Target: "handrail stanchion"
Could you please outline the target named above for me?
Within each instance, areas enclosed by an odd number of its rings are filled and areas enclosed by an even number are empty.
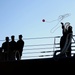
[[[54,55],[55,48],[55,44],[56,38],[54,36],[54,42],[53,53]]]

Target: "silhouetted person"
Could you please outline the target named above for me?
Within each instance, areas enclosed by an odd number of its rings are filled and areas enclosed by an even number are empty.
[[[63,23],[61,21],[62,29],[62,35],[60,39],[60,50],[55,51],[54,53],[54,57],[58,57],[58,56],[65,57],[66,57],[66,56],[65,52],[64,54],[58,54],[60,55],[56,56],[57,51],[58,52],[62,53],[61,52],[63,49],[65,45],[67,35],[67,31]]]
[[[16,50],[16,45],[15,36],[13,35],[11,36],[10,47],[10,60],[15,60],[15,55],[14,54]]]
[[[57,56],[66,57],[71,57],[71,46],[72,34],[73,33],[72,30],[72,26],[68,26],[68,28],[67,29],[63,29],[65,28],[63,24],[64,23],[60,23],[62,24],[62,27],[63,31],[62,29],[63,35],[60,40],[60,50],[59,51],[55,51],[54,56],[57,55],[55,53],[60,51],[60,54]]]
[[[60,41],[60,50],[62,50],[65,44],[67,35],[67,30],[66,30],[64,25],[61,21],[62,27],[62,35]]]
[[[65,36],[63,37],[67,36],[67,29],[65,27],[64,23],[61,22],[62,28],[62,36]]]
[[[71,42],[73,31],[72,30],[72,26],[69,26],[68,29],[68,34],[67,32],[68,36],[68,39],[70,43],[68,49],[66,53],[67,55],[67,57],[71,57]]]
[[[18,55],[17,58],[19,61],[21,58],[23,50],[24,45],[24,41],[22,39],[23,36],[21,35],[19,35],[19,40],[17,42],[17,50],[19,51],[20,55],[20,59],[19,59]]]
[[[9,52],[10,48],[9,43],[9,37],[5,37],[5,41],[2,45],[2,49],[4,52],[4,60],[9,60]]]
[[[4,59],[3,58],[2,47],[0,47],[0,61]]]

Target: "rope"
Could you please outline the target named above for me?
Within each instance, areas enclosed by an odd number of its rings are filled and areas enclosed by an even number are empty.
[[[57,25],[65,18],[69,17],[70,15],[70,13],[66,13],[68,14],[61,15],[58,17],[59,18],[50,22],[50,23],[58,20],[58,23],[49,31],[52,33],[56,31],[60,26]],[[57,28],[57,26],[58,26],[58,27]]]

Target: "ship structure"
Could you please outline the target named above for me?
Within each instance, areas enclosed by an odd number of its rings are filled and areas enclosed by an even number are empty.
[[[11,53],[10,54],[13,56],[11,57],[9,55],[9,54],[8,50],[6,53],[1,46],[0,51],[0,70],[2,73],[9,74],[9,73],[12,74],[16,74],[14,73],[20,74],[24,73],[24,74],[29,72],[33,69],[34,71],[35,69],[39,68],[39,70],[37,71],[36,69],[36,73],[37,72],[41,71],[40,70],[40,69],[47,70],[54,70],[58,68],[56,67],[61,68],[62,66],[62,68],[64,67],[68,69],[67,67],[67,66],[71,66],[71,68],[68,68],[70,69],[74,67],[75,67],[74,64],[75,66],[75,39],[74,41],[75,35],[73,33],[72,26],[68,25],[65,26],[64,23],[61,22],[62,28],[61,27],[62,31],[62,36],[48,37],[44,37],[32,38],[28,38],[22,39],[28,42],[29,40],[29,42],[33,40],[40,40],[41,43],[41,40],[49,41],[49,39],[53,39],[53,42],[45,44],[27,45],[24,46],[22,56],[20,60],[20,54],[18,50],[15,50]],[[13,59],[9,59],[9,56],[11,58]]]

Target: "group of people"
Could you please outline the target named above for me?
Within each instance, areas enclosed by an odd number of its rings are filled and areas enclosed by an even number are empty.
[[[15,40],[15,36],[13,34],[11,37],[11,41],[9,41],[9,37],[7,37],[9,36],[5,37],[5,42],[3,42],[1,47],[0,50],[0,59],[3,60],[20,60],[21,58],[24,45],[24,42],[22,38],[24,36],[20,35],[19,34],[19,38],[17,42]]]
[[[65,26],[64,23],[61,22],[62,27],[61,25],[62,29],[62,34],[63,34],[60,39],[60,50],[58,50],[54,52],[54,56],[53,57],[55,58],[60,57],[58,58],[65,57],[71,57],[71,44],[73,32],[72,30],[72,26],[68,25]],[[61,53],[57,55],[56,53],[59,52]]]

